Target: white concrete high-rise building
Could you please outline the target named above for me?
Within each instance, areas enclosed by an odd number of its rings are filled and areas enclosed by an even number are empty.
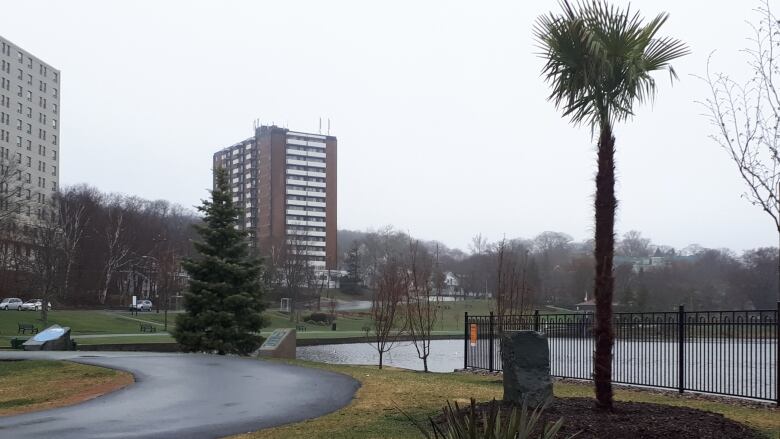
[[[12,178],[5,178],[7,184],[0,188],[0,192],[7,194],[15,191],[19,202],[1,206],[0,209],[17,209],[22,218],[27,217],[34,218],[42,214],[43,208],[59,188],[60,132],[61,110],[60,106],[61,84],[61,72],[0,35],[0,163],[4,172],[11,168],[13,173]],[[0,197],[7,202],[14,197]]]

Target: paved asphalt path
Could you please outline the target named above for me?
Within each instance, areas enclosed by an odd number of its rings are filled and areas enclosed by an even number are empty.
[[[187,354],[164,354],[128,352],[15,352],[0,352],[0,360],[17,359],[49,359],[66,360],[124,370],[133,373],[136,382],[125,388],[77,405],[32,413],[0,418],[0,438],[24,439],[29,438],[86,439],[91,438],[215,438],[300,421],[329,413],[349,404],[359,385],[357,381],[341,374],[240,357]]]

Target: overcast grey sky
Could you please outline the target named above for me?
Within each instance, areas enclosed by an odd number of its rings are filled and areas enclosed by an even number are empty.
[[[103,190],[166,199],[192,207],[208,194],[212,152],[250,136],[254,119],[316,133],[319,117],[329,118],[339,141],[339,228],[362,229],[391,224],[416,236],[464,248],[472,235],[481,232],[489,238],[533,236],[545,230],[563,231],[581,240],[592,236],[592,201],[595,152],[589,129],[572,127],[546,100],[548,89],[539,76],[542,60],[536,57],[531,28],[537,15],[560,8],[554,1],[459,2],[407,1],[380,2],[347,1],[0,1],[0,34],[62,70],[61,183],[87,182]],[[706,96],[705,86],[690,75],[704,73],[708,53],[717,48],[714,67],[740,76],[746,73],[745,59],[738,53],[750,31],[744,20],[753,18],[754,1],[698,1],[647,0],[631,2],[647,17],[665,10],[672,16],[662,32],[687,41],[694,53],[675,64],[681,80],[672,86],[662,73],[656,102],[640,109],[635,120],[616,126],[619,212],[618,233],[637,228],[656,242],[682,247],[690,243],[740,250],[776,244],[770,219],[739,197],[744,188],[728,156],[707,138],[709,128],[696,101]]]

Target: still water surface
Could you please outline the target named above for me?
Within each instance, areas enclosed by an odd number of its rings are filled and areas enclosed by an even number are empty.
[[[776,357],[777,341],[770,339],[746,343],[724,340],[711,339],[706,341],[690,341],[685,343],[684,385],[686,389],[774,400],[777,392]],[[613,379],[617,382],[641,384],[657,387],[677,388],[679,381],[679,344],[671,342],[650,342],[618,340],[614,346]],[[561,338],[551,338],[550,343],[551,372],[556,376],[588,378],[592,367],[592,340]],[[371,345],[364,343],[299,347],[296,352],[301,359],[334,364],[378,364],[378,354]],[[428,369],[435,372],[448,372],[463,368],[464,340],[436,340],[432,342]],[[384,358],[384,364],[414,370],[422,370],[423,365],[412,342],[404,342],[396,345]],[[496,368],[500,369],[500,353],[496,343],[494,363]],[[477,358],[476,348],[470,348],[470,358]]]

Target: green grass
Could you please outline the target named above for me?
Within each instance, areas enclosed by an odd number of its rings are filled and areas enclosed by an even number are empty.
[[[290,361],[295,364],[329,370],[349,375],[361,382],[361,386],[350,405],[334,413],[315,419],[238,436],[243,439],[280,439],[294,437],[300,439],[361,438],[420,439],[420,433],[395,407],[400,406],[416,419],[422,420],[439,413],[446,400],[467,403],[471,396],[481,401],[501,398],[503,391],[501,381],[495,377],[452,373],[432,374],[388,368],[380,371],[374,367],[362,366],[330,365],[300,361]],[[616,400],[646,402],[684,406],[720,413],[729,418],[756,428],[774,438],[780,429],[780,416],[777,409],[751,407],[699,399],[683,398],[671,393],[666,394],[617,389]],[[555,382],[554,390],[557,397],[593,397],[592,385]]]
[[[165,343],[171,343],[175,342],[174,338],[168,333],[158,333],[157,334],[148,336],[144,335],[132,336],[124,336],[92,338],[88,337],[83,338],[79,337],[74,338],[78,345],[92,345],[115,344],[142,344]]]
[[[120,317],[120,312],[115,314],[101,311],[64,311],[54,310],[49,312],[48,325],[55,324],[70,327],[73,335],[84,334],[101,334],[134,333],[139,332],[139,322]],[[40,329],[44,329],[43,323],[40,319],[40,313],[35,311],[0,311],[0,334],[16,336],[17,332],[17,323],[31,323]],[[129,312],[121,314],[129,316]]]
[[[132,382],[132,376],[128,373],[101,367],[60,361],[25,360],[23,361],[0,361],[0,416],[56,407],[80,402],[126,385]]]
[[[102,311],[98,310],[78,311],[53,310],[49,312],[48,325],[57,324],[71,328],[72,334],[80,344],[160,343],[173,341],[171,336],[159,333],[163,331],[164,312],[139,312],[136,316],[126,311]],[[331,331],[330,326],[290,321],[289,316],[274,310],[265,312],[269,325],[262,330],[265,336],[276,328],[295,327],[300,324],[306,326],[306,331],[299,331],[298,337],[302,339],[320,338],[331,339],[364,336],[364,326],[371,324],[368,311],[354,311],[339,313],[336,321],[337,331]],[[464,302],[447,302],[443,304],[442,314],[435,329],[436,334],[461,334],[463,330],[463,313],[467,311],[471,314],[487,314],[490,309],[490,302],[485,300],[472,300]],[[11,339],[17,337],[17,323],[30,323],[42,330],[45,326],[40,319],[40,312],[0,311],[0,347],[8,347]],[[157,324],[158,332],[157,336],[142,336],[140,330],[141,321]],[[136,337],[79,338],[80,335],[110,335],[112,334],[140,334]],[[168,312],[168,329],[173,330],[178,312]],[[300,314],[304,317],[312,312],[307,311]]]

